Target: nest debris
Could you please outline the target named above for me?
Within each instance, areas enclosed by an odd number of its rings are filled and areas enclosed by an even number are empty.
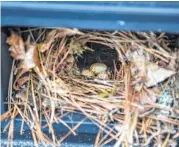
[[[179,51],[177,45],[173,43],[173,38],[164,33],[128,32],[100,32],[80,31],[77,29],[59,28],[55,29],[40,29],[30,29],[18,32],[11,32],[11,36],[6,40],[10,47],[10,53],[13,58],[12,72],[10,78],[8,97],[8,111],[1,116],[1,121],[10,118],[8,139],[13,140],[14,119],[19,115],[22,117],[22,121],[28,125],[32,132],[35,146],[37,146],[40,141],[51,145],[56,146],[66,139],[71,134],[76,134],[75,131],[87,118],[96,124],[100,129],[96,137],[95,146],[103,146],[111,141],[115,141],[114,147],[122,146],[148,146],[152,141],[154,145],[168,146],[176,143],[177,138],[179,138],[179,68],[179,63],[178,59]],[[69,112],[84,114],[84,119],[71,129],[61,118]],[[62,123],[70,130],[67,134],[61,138],[57,138],[52,125],[58,121]],[[43,131],[41,124],[42,116],[44,117],[52,137],[48,137]],[[23,129],[24,123],[22,123],[21,130],[21,134]],[[113,127],[108,126],[113,122]]]

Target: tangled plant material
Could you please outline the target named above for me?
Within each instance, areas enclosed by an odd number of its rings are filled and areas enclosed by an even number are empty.
[[[177,50],[169,47],[170,43],[166,43],[171,40],[166,40],[165,33],[159,34],[138,32],[140,33],[126,32],[82,32],[76,29],[60,28],[51,30],[44,29],[43,33],[37,36],[36,42],[28,40],[25,43],[20,36],[14,33],[6,40],[10,47],[10,53],[14,60],[10,82],[8,100],[9,110],[1,116],[1,121],[10,117],[9,134],[8,138],[12,141],[13,137],[14,119],[19,114],[22,118],[21,133],[25,122],[31,130],[35,145],[37,146],[40,141],[55,146],[59,145],[63,141],[71,134],[76,134],[75,131],[87,118],[99,126],[100,130],[96,137],[95,146],[102,146],[114,140],[116,147],[121,145],[126,146],[147,146],[152,142],[160,144],[164,146],[171,144],[172,140],[176,142],[177,131],[179,122],[179,90],[176,85],[178,74]],[[107,67],[102,61],[84,69],[78,66],[77,60],[82,57],[84,52],[94,52],[94,47],[87,45],[95,43],[106,47],[110,50],[105,54],[109,54],[111,50],[115,50],[119,61],[110,59],[113,63],[114,67]],[[63,115],[70,112],[83,114],[85,118],[71,129],[62,119]],[[70,131],[63,137],[57,138],[52,124],[58,122],[64,124]],[[48,137],[43,131],[41,116],[45,118],[51,137]],[[170,89],[171,93],[164,94],[166,89]],[[110,122],[114,124],[114,129],[109,126]],[[29,34],[33,35],[33,31],[29,30]],[[31,37],[35,41],[35,36]],[[119,62],[120,65],[115,64]]]

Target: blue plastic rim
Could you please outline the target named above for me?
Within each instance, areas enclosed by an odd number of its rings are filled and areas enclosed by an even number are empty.
[[[2,26],[15,26],[54,27],[64,27],[85,29],[110,30],[123,30],[140,31],[179,32],[179,2],[2,2]]]

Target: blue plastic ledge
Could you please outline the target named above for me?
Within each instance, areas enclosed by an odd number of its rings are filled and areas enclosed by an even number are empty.
[[[179,2],[2,2],[2,26],[20,26],[43,27],[64,27],[86,29],[109,30],[121,30],[144,31],[152,31],[179,32]]]

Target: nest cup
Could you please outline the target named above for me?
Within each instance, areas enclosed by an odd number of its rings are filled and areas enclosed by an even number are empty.
[[[151,141],[157,142],[157,137],[161,137],[168,145],[172,140],[176,141],[177,134],[175,128],[179,123],[178,117],[179,109],[177,103],[178,99],[172,95],[177,93],[177,88],[176,84],[178,72],[175,68],[175,56],[177,55],[175,50],[170,50],[171,40],[165,38],[165,34],[159,34],[143,32],[100,32],[80,31],[76,29],[60,28],[52,30],[40,28],[36,30],[24,28],[12,28],[11,33],[14,33],[14,39],[8,39],[7,43],[11,45],[10,54],[14,59],[11,76],[8,95],[8,111],[3,115],[2,119],[11,118],[8,139],[13,140],[14,117],[15,119],[19,114],[32,131],[35,146],[40,142],[44,142],[52,145],[56,145],[62,142],[71,134],[76,134],[75,130],[87,119],[91,120],[95,124],[101,129],[96,137],[95,146],[102,146],[112,141],[116,142],[116,146],[130,144],[145,146],[149,145]],[[107,69],[110,73],[110,79],[106,80],[98,79],[96,75],[90,78],[81,75],[83,70],[90,70],[91,66],[97,63],[107,65]],[[75,126],[69,126],[66,122],[62,120],[63,116],[69,113],[77,113],[84,116]],[[56,131],[52,125],[59,122],[66,126],[69,132],[63,136],[58,136]],[[166,98],[160,94],[167,88],[173,88],[170,96],[167,95],[167,102],[173,103],[165,106]],[[44,126],[49,129],[49,137],[43,130]],[[46,124],[42,126],[42,116],[44,117]],[[157,76],[153,74],[160,74],[160,78],[156,78]],[[160,113],[162,109],[167,113]],[[28,57],[28,61],[23,58]],[[114,124],[114,130],[111,124]],[[29,52],[31,56],[27,56]],[[169,138],[166,134],[170,134]]]

